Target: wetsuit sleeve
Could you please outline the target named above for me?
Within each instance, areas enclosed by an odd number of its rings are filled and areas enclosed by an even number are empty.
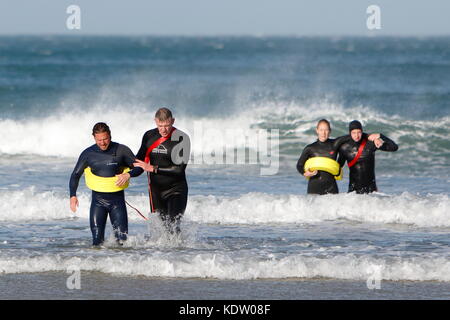
[[[163,168],[159,167],[157,169],[157,174],[170,175],[174,176],[183,175],[185,171],[187,165],[185,164],[181,164],[183,165],[175,165]]]
[[[124,145],[120,145],[119,148],[118,152],[121,157],[123,162],[129,167],[132,169],[128,172],[130,175],[130,177],[136,177],[143,173],[143,169],[138,167],[134,167],[133,164],[135,160],[135,157],[131,150],[126,146]]]
[[[380,134],[380,138],[385,142],[383,144],[379,149],[383,151],[394,152],[398,150],[398,145],[392,140],[382,134]]]
[[[79,181],[81,177],[84,172],[84,169],[88,167],[87,158],[86,152],[83,152],[80,156],[70,178],[69,185],[70,197],[76,196],[76,192],[79,184]]]
[[[349,142],[351,140],[351,136],[349,135],[343,135],[345,136],[341,136],[335,139],[333,143],[333,149],[334,151],[338,151],[342,144]]]
[[[342,152],[339,151],[338,154],[337,162],[338,162],[340,167],[341,169],[344,165],[346,161],[346,159]]]
[[[148,138],[148,133],[145,133],[143,136],[140,149],[138,151],[136,155],[136,158],[140,160],[144,161],[146,152],[147,151],[147,147],[146,142],[147,142],[149,137]]]
[[[304,165],[306,161],[310,158],[310,150],[308,145],[303,151],[297,163],[297,168],[298,172],[302,175],[304,174]]]
[[[140,148],[137,153],[135,158],[140,160],[143,161],[145,160],[145,156],[147,149],[146,142],[148,139],[148,132],[143,135],[143,136]],[[135,168],[132,170],[137,169],[134,171],[138,174],[136,176],[142,175],[141,174],[145,171],[141,168]]]

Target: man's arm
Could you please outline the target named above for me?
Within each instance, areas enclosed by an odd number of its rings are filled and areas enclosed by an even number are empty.
[[[182,175],[185,171],[187,164],[175,165],[174,165],[167,167],[160,167],[156,165],[152,165],[143,161],[136,159],[136,161],[133,166],[141,168],[145,171],[150,172],[156,174],[173,175],[177,176],[178,175]]]
[[[70,197],[75,196],[76,196],[76,192],[79,184],[79,181],[84,172],[84,169],[88,168],[87,157],[84,151],[80,156],[71,175],[69,182],[69,185]]]
[[[145,155],[147,150],[147,146],[146,143],[149,137],[148,136],[148,132],[146,132],[143,136],[142,138],[141,145],[136,155],[136,158],[143,161],[145,159]]]
[[[398,150],[398,145],[392,140],[380,133],[376,134],[372,134],[369,136],[369,140],[374,142],[375,145],[377,149],[379,149],[383,151],[394,152]]]
[[[138,167],[136,167],[132,164],[134,163],[136,158],[131,150],[131,149],[124,145],[119,145],[120,150],[120,154],[122,158],[124,163],[131,169],[127,174],[129,174],[131,178],[132,177],[136,177],[142,174],[143,170]]]
[[[394,141],[387,137],[382,134],[380,134],[380,138],[384,141],[383,145],[379,149],[383,151],[394,152],[398,150],[398,146]]]
[[[346,161],[346,159],[341,151],[338,151],[338,154],[337,161],[339,164],[339,165],[341,169],[344,165]]]
[[[83,152],[80,156],[71,175],[69,182],[70,202],[70,207],[72,211],[72,212],[76,212],[76,208],[78,207],[78,200],[76,196],[77,189],[79,184],[79,181],[84,171],[84,169],[88,167],[87,161],[87,157],[85,152]]]
[[[350,141],[352,139],[350,135],[343,135],[345,136],[341,136],[337,138],[336,137],[333,143],[333,149],[336,153],[338,151],[342,144],[343,144]]]
[[[302,152],[302,153],[297,163],[297,171],[302,175],[308,177],[317,174],[317,171],[309,172],[311,171],[305,172],[304,167],[304,166],[306,162],[310,157],[310,150],[309,146],[306,146]]]
[[[163,168],[159,167],[156,167],[155,172],[155,173],[159,174],[177,176],[181,175],[184,173],[187,166],[186,164],[181,164],[183,165],[175,165]]]
[[[127,166],[132,169],[129,172],[116,175],[117,177],[116,185],[118,186],[122,186],[132,177],[136,177],[143,173],[143,169],[138,167],[134,167],[133,162],[135,161],[135,157],[131,150],[126,146],[124,145],[119,145],[118,147],[117,154]]]

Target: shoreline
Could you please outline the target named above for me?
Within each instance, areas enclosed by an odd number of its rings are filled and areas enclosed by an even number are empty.
[[[368,289],[366,281],[326,279],[305,279],[291,278],[287,279],[229,280],[190,278],[185,279],[177,278],[158,278],[119,276],[113,276],[98,272],[82,272],[79,279],[80,289],[68,289],[67,282],[72,273],[58,272],[44,272],[40,273],[0,274],[1,291],[0,300],[159,300],[163,299],[176,300],[411,300],[433,300],[450,299],[450,283],[434,281],[381,281],[379,289]]]

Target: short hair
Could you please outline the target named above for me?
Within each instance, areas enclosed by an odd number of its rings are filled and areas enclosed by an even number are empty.
[[[165,121],[169,120],[173,118],[172,113],[168,108],[159,108],[155,114],[155,118],[159,120],[160,121]]]
[[[95,124],[92,130],[92,135],[96,135],[95,134],[107,132],[110,136],[111,134],[111,132],[109,127],[106,123],[100,122]]]
[[[329,121],[325,119],[322,119],[318,121],[316,128],[318,128],[321,123],[323,123],[327,124],[328,127],[331,131],[331,126]]]

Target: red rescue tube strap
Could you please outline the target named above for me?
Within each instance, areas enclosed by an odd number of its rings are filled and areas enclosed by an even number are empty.
[[[354,165],[355,165],[358,160],[360,157],[365,146],[367,142],[367,139],[363,139],[360,145],[357,153],[355,157],[352,161],[348,163],[348,167],[350,168]]]
[[[173,126],[170,132],[167,137],[162,137],[158,139],[147,149],[144,162],[149,163],[150,159],[150,154],[153,149],[157,147],[162,143],[169,139],[174,131],[175,131],[175,129]]]
[[[152,151],[154,149],[164,142],[168,140],[176,129],[177,128],[173,127],[172,128],[170,132],[166,137],[162,137],[158,139],[147,149],[144,161],[147,163],[150,163],[150,154]],[[149,196],[150,208],[152,213],[156,212],[155,208],[154,208],[152,196],[151,183],[150,173],[148,172],[147,171],[148,185],[148,190]]]

